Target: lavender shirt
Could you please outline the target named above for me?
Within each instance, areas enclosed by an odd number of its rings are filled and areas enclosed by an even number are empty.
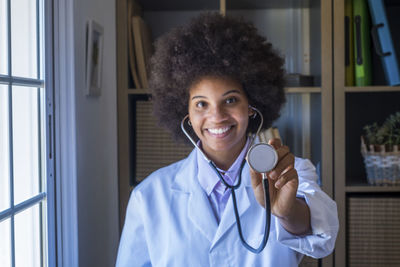
[[[231,191],[231,190],[224,185],[220,180],[214,169],[212,168],[204,158],[201,152],[197,148],[198,179],[201,186],[207,195],[215,215],[217,222],[219,223],[224,210],[228,201]],[[232,165],[227,171],[217,168],[225,180],[228,184],[233,185],[236,181],[236,177],[238,177],[240,169],[242,162],[245,157],[250,144],[250,138],[248,138],[244,147],[234,163]],[[198,144],[201,149],[201,144],[200,140]]]

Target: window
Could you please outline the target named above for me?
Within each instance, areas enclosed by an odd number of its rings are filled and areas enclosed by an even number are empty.
[[[45,44],[45,0],[0,0],[0,237],[0,266],[4,267],[25,266],[50,266],[54,261],[54,241],[55,237],[54,228],[54,183],[51,179],[53,162],[51,150],[52,146],[51,141],[52,126],[51,97],[48,97],[51,85],[47,83],[48,79],[45,74],[45,56],[51,55]]]

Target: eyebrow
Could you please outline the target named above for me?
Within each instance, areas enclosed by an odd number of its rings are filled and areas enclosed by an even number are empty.
[[[241,91],[240,91],[236,89],[232,89],[234,90],[230,90],[224,93],[222,96],[224,96],[228,95],[232,93],[242,94]],[[192,97],[192,100],[199,98],[207,98],[204,96],[199,95]]]

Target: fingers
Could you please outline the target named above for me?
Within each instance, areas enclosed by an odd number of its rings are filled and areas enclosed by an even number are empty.
[[[280,161],[282,166],[283,163],[287,163],[289,164],[291,159],[293,159],[293,165],[294,163],[294,156],[291,154],[290,154],[290,150],[288,146],[282,146],[281,141],[280,139],[276,138],[269,140],[268,144],[272,145],[275,149],[277,153],[278,157],[278,165],[279,165]],[[281,165],[281,169],[280,171],[282,171],[284,169]],[[291,155],[288,159],[287,156],[287,155]],[[283,161],[281,160],[285,159],[285,161]],[[279,170],[279,166],[277,166],[275,166],[278,167]]]
[[[278,178],[284,170],[290,166],[290,167],[294,168],[294,155],[290,153],[288,147],[284,146],[277,150],[278,158],[278,160],[277,164],[273,170],[269,172],[269,177],[274,180]]]
[[[298,177],[297,172],[294,167],[294,163],[295,159],[293,154],[291,154],[289,148],[286,146],[282,146],[280,139],[273,138],[275,139],[270,139],[268,143],[275,148],[278,155],[278,162],[274,169],[268,173],[268,177],[275,181],[274,186],[278,189],[282,188],[285,184],[291,180],[296,179],[297,181]]]
[[[282,146],[281,140],[278,138],[273,138],[269,140],[268,143],[269,145],[273,146],[276,150]]]
[[[273,170],[268,173],[270,185],[272,185],[279,190],[281,188],[290,181],[294,180],[298,181],[298,177],[297,172],[294,167],[294,163],[295,159],[293,154],[292,154],[287,146],[282,146],[281,140],[277,138],[269,139],[268,145],[269,144],[274,147],[278,155],[278,160],[277,164]],[[259,185],[262,181],[262,175],[250,168],[251,180],[252,186],[255,187]]]
[[[253,188],[256,188],[262,181],[262,175],[254,170],[250,167],[251,185],[252,183]]]
[[[298,181],[298,177],[297,172],[294,168],[288,167],[281,175],[278,179],[275,184],[276,189],[280,189],[290,181],[295,180],[297,186]]]

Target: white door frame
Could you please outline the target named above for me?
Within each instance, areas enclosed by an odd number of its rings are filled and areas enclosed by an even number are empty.
[[[78,244],[77,176],[76,165],[76,135],[75,92],[74,53],[74,0],[53,0],[53,12],[54,23],[53,27],[54,47],[54,92],[55,114],[55,157],[56,161],[55,172],[56,179],[57,241],[57,267],[74,267],[79,265]]]

